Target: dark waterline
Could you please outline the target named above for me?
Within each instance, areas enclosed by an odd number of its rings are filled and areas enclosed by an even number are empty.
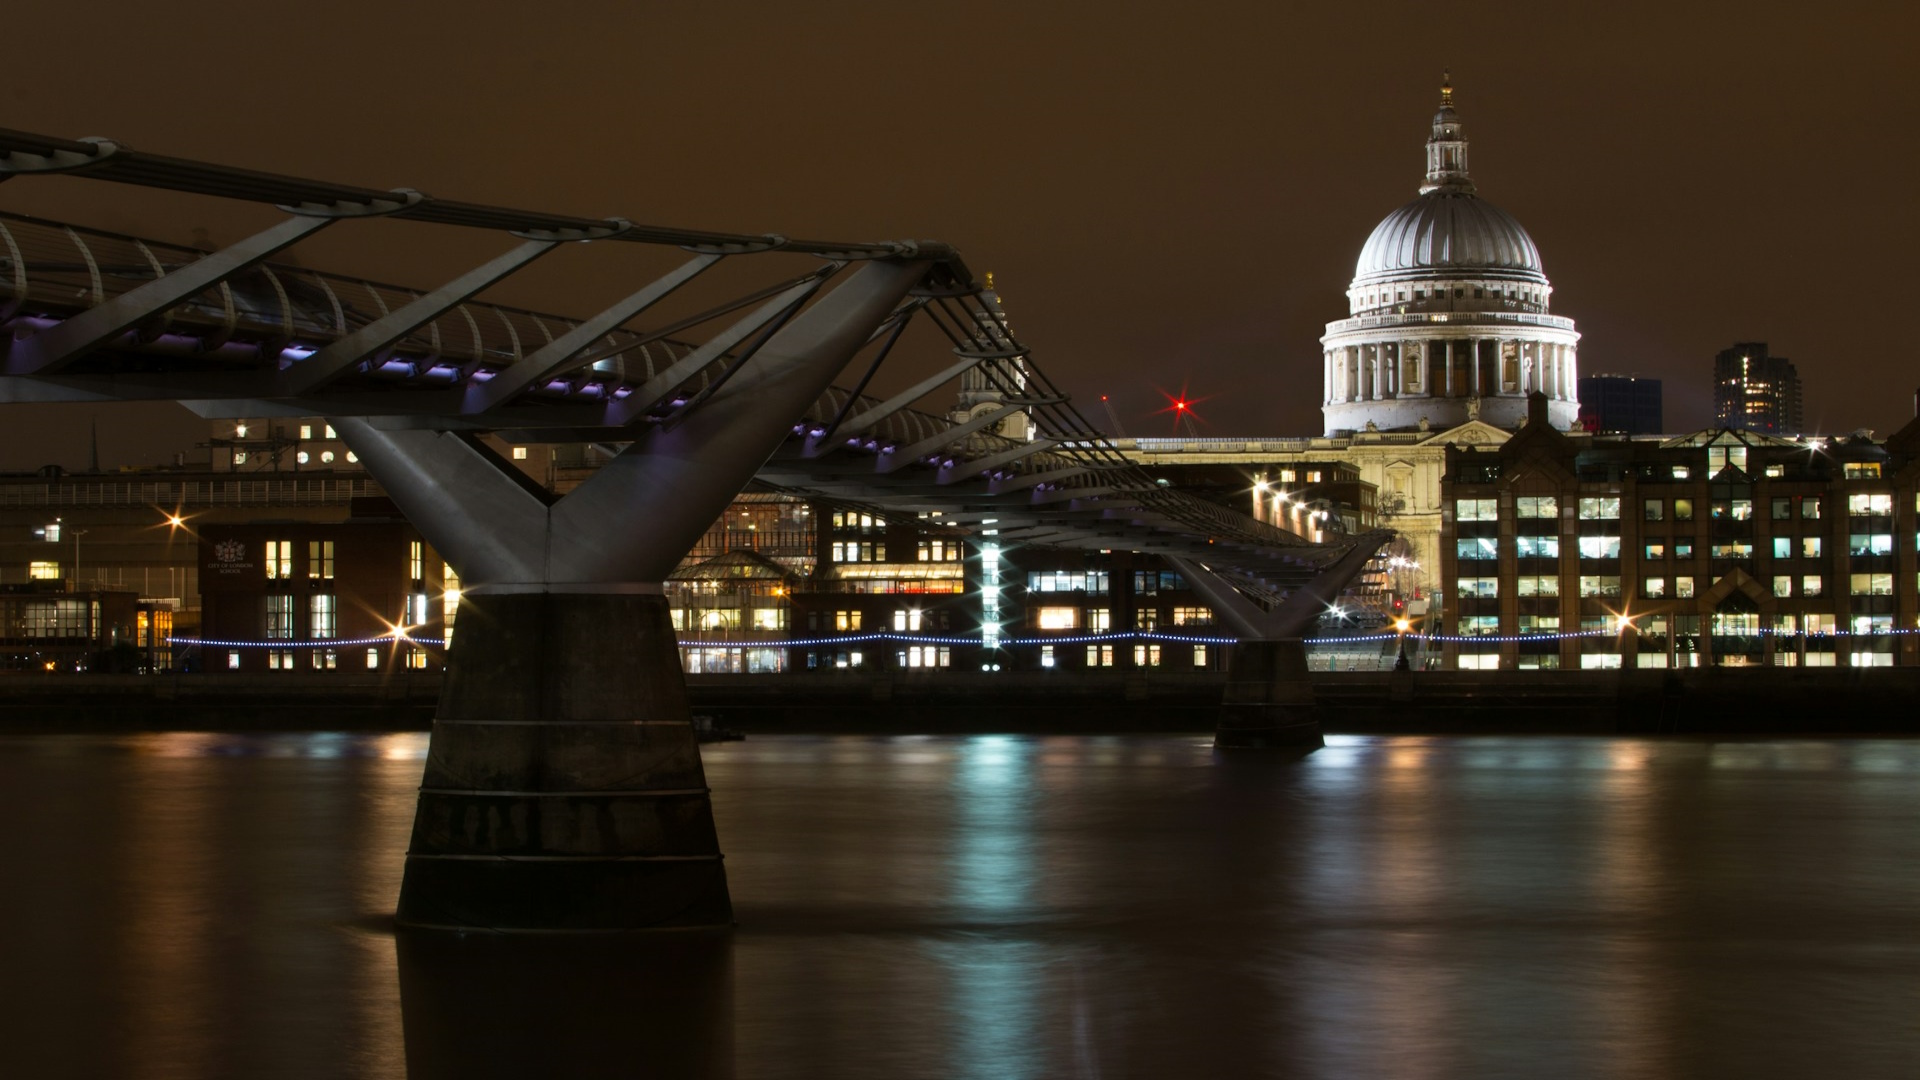
[[[1308,758],[1219,757],[1198,737],[760,738],[707,750],[740,927],[730,932],[656,935],[625,943],[395,938],[389,927],[425,736],[155,734],[0,738],[0,803],[6,818],[0,1077],[788,1076],[963,1077],[1908,1077],[1920,1074],[1920,741],[1705,742],[1590,738],[1339,738]]]

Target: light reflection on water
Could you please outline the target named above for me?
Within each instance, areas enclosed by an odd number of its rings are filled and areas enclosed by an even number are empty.
[[[1340,738],[1306,758],[1216,756],[1203,737],[759,738],[706,753],[740,926],[729,934],[652,936],[619,944],[413,940],[400,955],[388,929],[426,736],[163,734],[0,738],[0,806],[7,814],[0,1075],[150,1077],[583,1075],[1097,1077],[1143,1076],[1476,1077],[1908,1076],[1920,1060],[1920,741],[1701,742],[1586,738]]]

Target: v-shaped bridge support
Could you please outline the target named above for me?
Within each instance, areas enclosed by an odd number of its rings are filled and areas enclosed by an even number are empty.
[[[336,418],[332,423],[410,519],[461,575],[463,592],[419,801],[397,918],[404,925],[462,930],[603,931],[731,923],[730,899],[662,581],[927,269],[928,263],[873,261],[787,323],[714,394],[668,424],[639,428],[634,442],[578,489],[551,499],[476,439],[458,434],[380,428],[367,420]]]
[[[1242,639],[1232,649],[1214,745],[1222,749],[1318,749],[1324,742],[1308,671],[1303,636],[1392,534],[1385,532],[1364,535],[1342,556],[1272,609],[1262,608],[1235,589],[1228,580],[1201,563],[1185,558],[1170,558],[1191,586]]]

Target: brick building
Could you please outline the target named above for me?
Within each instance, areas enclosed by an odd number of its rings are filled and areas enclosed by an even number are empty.
[[[1498,449],[1450,449],[1444,487],[1443,589],[1456,599],[1444,630],[1472,638],[1453,647],[1459,668],[1584,668],[1728,665],[1875,666],[1920,664],[1915,629],[1920,623],[1920,580],[1916,576],[1916,491],[1920,489],[1920,419],[1881,444],[1864,434],[1834,439],[1788,438],[1717,428],[1678,438],[1615,438],[1562,434],[1536,409],[1528,424]]]

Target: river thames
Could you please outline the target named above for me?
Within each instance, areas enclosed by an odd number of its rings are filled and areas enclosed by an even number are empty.
[[[739,927],[623,941],[397,938],[390,927],[426,735],[174,734],[0,737],[0,804],[6,815],[0,1076],[117,1078],[497,1076],[936,1077],[1911,1077],[1920,1074],[1920,741],[1708,741],[1540,737],[1337,737],[1308,757],[1217,756],[1206,737],[763,737],[706,749]]]

